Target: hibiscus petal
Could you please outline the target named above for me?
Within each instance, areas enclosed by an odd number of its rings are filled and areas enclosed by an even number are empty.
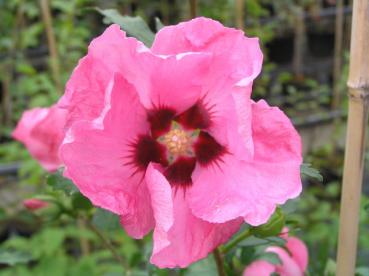
[[[275,163],[291,161],[292,162],[299,166],[302,160],[301,153],[301,139],[288,117],[277,107],[270,107],[263,99],[257,102],[252,104],[253,137],[255,148],[255,159],[261,161]]]
[[[133,183],[137,187],[133,187],[130,191],[124,191],[124,198],[126,198],[126,204],[124,212],[120,216],[120,224],[126,231],[130,236],[136,239],[141,239],[153,229],[154,225],[154,221],[153,214],[150,203],[150,196],[146,186],[146,182],[142,182],[137,185],[137,181],[133,180],[126,181],[123,185],[129,185]]]
[[[189,203],[194,215],[207,221],[212,222],[224,222],[239,217],[243,217],[247,223],[254,225],[258,225],[266,222],[275,209],[275,203],[266,200],[265,190],[268,189],[270,175],[258,175],[259,173],[252,164],[241,161],[228,154],[223,156],[221,161],[216,165],[205,167],[197,166],[192,176],[193,182],[192,188],[188,193]]]
[[[253,145],[251,133],[251,111],[246,111],[242,114],[243,118],[243,121],[239,120],[242,118],[238,114],[238,105],[233,95],[225,93],[222,89],[217,92],[214,91],[205,96],[204,100],[207,106],[211,106],[210,110],[211,116],[211,123],[207,131],[211,136],[215,138],[218,142],[226,147],[228,151],[235,155],[240,159],[247,160],[252,158],[253,154]],[[250,100],[245,100],[242,104],[251,108]],[[245,99],[244,94],[241,99]],[[247,107],[242,109],[247,110]],[[236,100],[240,101],[242,100],[238,99]]]
[[[217,21],[201,17],[172,26],[165,26],[156,34],[154,42],[151,48],[153,52],[160,54],[175,54],[183,52],[194,51],[205,47],[224,32],[225,28]]]
[[[104,94],[107,86],[112,77],[114,72],[120,72],[128,80],[132,80],[137,78],[139,70],[135,65],[137,57],[142,48],[145,48],[142,43],[133,38],[127,38],[125,33],[121,31],[119,26],[115,24],[107,28],[102,35],[94,39],[89,46],[88,53],[85,57],[80,60],[78,65],[74,70],[67,84],[65,93],[58,103],[62,108],[67,108],[69,112],[68,119],[68,125],[71,125],[75,120],[93,119],[99,116],[104,105]]]
[[[204,80],[208,71],[211,58],[211,54],[205,53],[188,53],[181,55],[160,56],[147,52],[141,55],[139,62],[141,69],[141,77],[139,81],[135,82],[142,104],[149,110],[154,110],[166,108],[173,109],[178,114],[193,106],[200,99],[203,86]]]
[[[21,118],[12,134],[14,138],[22,142],[27,148],[32,156],[48,171],[54,171],[62,164],[58,154],[59,147],[64,137],[64,127],[66,119],[66,111],[54,106],[47,108],[35,108],[24,112]]]
[[[67,172],[66,176],[72,179],[82,193],[86,196],[96,205],[121,215],[121,221],[130,235],[138,239],[151,230],[153,223],[152,211],[144,178],[144,172],[139,171],[131,162],[129,153],[132,149],[130,143],[140,135],[148,134],[149,128],[146,118],[146,114],[133,87],[119,75],[115,75],[115,77],[110,83],[107,90],[105,107],[100,117],[93,121],[78,121],[72,125],[61,147],[61,157],[65,164]]]
[[[221,161],[215,166],[203,167],[198,165],[192,175],[193,185],[188,194],[191,209],[196,216],[210,222],[224,222],[242,216],[250,225],[259,225],[266,222],[274,211],[277,204],[283,204],[286,200],[298,196],[302,188],[300,176],[301,152],[301,145],[300,138],[290,121],[278,108],[271,108],[263,100],[252,105],[252,118],[254,150],[254,160],[246,161],[240,160],[229,154],[223,156]]]
[[[298,265],[303,272],[307,269],[308,261],[308,251],[306,246],[302,241],[295,237],[288,237],[287,240],[286,246],[290,253],[291,253],[292,257],[294,260]]]
[[[276,272],[284,276],[304,276],[304,270],[303,272],[295,261],[284,249],[277,247],[273,247],[266,248],[266,252],[272,252],[277,254],[280,259],[282,263],[283,264],[276,265]]]
[[[146,173],[146,180],[149,192],[150,192],[153,211],[156,224],[154,231],[154,242],[153,255],[158,253],[165,248],[170,245],[170,241],[168,239],[168,232],[172,226],[174,222],[174,217],[172,195],[172,191],[170,185],[166,179],[160,171],[160,167],[158,165],[151,163],[148,167]]]
[[[191,263],[205,257],[216,247],[220,244],[226,242],[240,227],[242,220],[235,220],[221,224],[215,224],[206,222],[194,216],[189,209],[186,199],[185,191],[181,189],[178,190],[172,189],[169,183],[159,170],[157,166],[150,164],[146,173],[146,182],[150,191],[156,224],[154,232],[154,250],[151,258],[151,262],[161,268],[167,267],[171,268],[176,267],[186,267]]]
[[[252,262],[250,265],[246,267],[243,273],[243,276],[269,276],[276,271],[275,265],[263,260],[259,260]]]
[[[214,54],[213,64],[216,68],[212,67],[208,69],[213,72],[218,72],[218,77],[227,69],[229,74],[235,81],[244,86],[250,84],[254,78],[258,75],[261,69],[262,61],[262,53],[259,46],[259,42],[257,38],[247,38],[242,31],[225,27],[217,21],[199,16],[198,18],[172,26],[167,26],[161,29],[156,35],[155,40],[151,48],[152,52],[156,54],[170,55],[191,52],[206,52]]]

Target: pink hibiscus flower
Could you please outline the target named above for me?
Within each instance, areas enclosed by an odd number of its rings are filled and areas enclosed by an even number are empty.
[[[300,174],[301,152],[300,138],[289,120],[279,109],[270,107],[263,101],[256,103],[250,100],[252,80],[260,73],[262,56],[257,39],[245,37],[242,31],[223,27],[219,22],[203,18],[197,18],[186,23],[164,28],[158,33],[151,50],[132,38],[127,38],[117,25],[113,25],[91,43],[87,56],[81,60],[67,85],[66,93],[59,104],[69,110],[68,121],[70,128],[60,150],[61,157],[65,165],[65,173],[94,204],[120,215],[122,225],[131,236],[139,239],[154,228],[154,246],[151,262],[160,267],[184,267],[203,257],[220,244],[225,242],[236,232],[243,221],[255,225],[265,223],[278,205],[297,195],[301,192]]]
[[[281,235],[286,241],[286,247],[288,251],[282,248],[274,246],[268,247],[265,252],[272,252],[277,254],[281,260],[281,264],[275,265],[263,260],[259,260],[255,261],[248,266],[244,271],[243,276],[269,276],[273,273],[277,273],[281,276],[303,276],[307,268],[308,262],[308,251],[306,245],[299,239],[295,237],[288,237],[288,228],[283,230],[287,233]]]
[[[21,118],[12,134],[13,138],[21,142],[26,146],[30,153],[41,165],[45,169],[49,171],[55,171],[61,164],[58,154],[59,147],[64,137],[64,131],[63,131],[65,123],[67,111],[59,108],[56,105],[49,108],[35,108],[24,112]]]

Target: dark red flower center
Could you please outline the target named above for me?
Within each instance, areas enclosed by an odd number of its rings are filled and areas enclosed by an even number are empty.
[[[176,112],[172,109],[168,108],[159,108],[148,111],[148,115],[147,119],[150,124],[151,135],[140,136],[132,145],[132,162],[138,170],[144,171],[150,162],[160,163],[164,168],[164,174],[172,186],[183,187],[189,187],[192,183],[191,177],[197,163],[201,166],[206,167],[213,164],[216,164],[227,151],[225,147],[217,142],[207,131],[211,123],[212,114],[203,103],[199,102],[184,112],[176,116]]]

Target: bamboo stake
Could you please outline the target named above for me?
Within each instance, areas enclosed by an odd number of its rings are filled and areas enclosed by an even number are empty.
[[[190,18],[195,18],[197,15],[197,0],[191,0],[189,1],[190,5]]]
[[[236,27],[239,29],[243,30],[245,26],[244,25],[244,1],[246,0],[236,0],[235,10],[236,20]]]
[[[349,94],[349,108],[346,145],[342,190],[341,206],[337,262],[337,276],[347,276],[354,275],[356,258],[359,218],[361,189],[362,185],[365,143],[365,136],[368,116],[369,82],[369,22],[368,18],[369,10],[369,0],[354,0],[352,22],[349,77],[348,82]]]
[[[344,41],[343,46],[345,50],[348,49],[349,49],[350,45],[351,27],[352,28],[351,24],[352,20],[352,13],[350,13],[345,16],[345,24],[344,37]],[[348,0],[348,2],[346,6],[347,8],[351,8],[352,11],[353,4],[353,0]]]
[[[20,43],[20,32],[21,32],[24,20],[23,15],[23,4],[21,0],[17,7],[16,14],[15,23],[12,30],[12,48],[9,53],[9,59],[4,62],[2,66],[0,66],[0,70],[5,70],[0,78],[3,82],[2,89],[2,94],[3,102],[2,100],[3,122],[4,126],[11,126],[12,122],[12,105],[11,88],[11,84],[13,80],[14,69],[17,57],[16,53]]]
[[[303,59],[305,39],[306,34],[305,21],[303,14],[303,10],[302,7],[297,6],[293,8],[294,24],[295,22],[294,29],[294,41],[293,64],[293,70],[294,74],[297,79],[301,79],[303,76],[303,72],[302,67],[303,63]]]
[[[48,45],[50,56],[50,62],[52,74],[55,84],[57,90],[61,95],[62,91],[62,85],[60,71],[60,66],[55,35],[52,24],[52,18],[50,10],[49,1],[47,0],[39,0],[43,19],[47,36]]]
[[[342,57],[343,35],[343,27],[344,23],[343,12],[343,0],[336,0],[336,7],[335,38],[334,55],[333,78],[333,95],[332,108],[335,109],[339,107],[340,102],[341,98],[340,83],[339,81],[341,77],[342,67]]]
[[[162,21],[164,25],[169,25],[169,4],[167,0],[161,0],[160,3],[161,10],[162,14]]]
[[[3,82],[2,89],[2,94],[3,99],[2,103],[3,111],[3,122],[4,126],[9,126],[11,125],[12,113],[12,104],[10,90],[11,77],[10,76],[12,72],[12,71],[8,72],[3,73],[2,82]]]

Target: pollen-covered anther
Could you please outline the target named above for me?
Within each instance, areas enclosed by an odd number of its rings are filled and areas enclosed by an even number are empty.
[[[187,154],[192,151],[191,150],[191,137],[184,130],[180,129],[173,129],[167,133],[163,138],[163,142],[166,146],[170,154],[175,155],[182,155]]]

